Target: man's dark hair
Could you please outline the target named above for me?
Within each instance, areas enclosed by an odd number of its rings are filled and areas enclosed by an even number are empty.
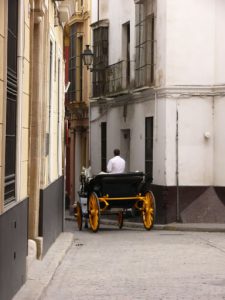
[[[118,149],[114,149],[114,154],[115,156],[119,156],[120,154],[120,150]]]

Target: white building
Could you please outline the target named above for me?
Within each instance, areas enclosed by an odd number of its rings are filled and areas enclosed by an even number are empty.
[[[166,223],[174,221],[191,222],[225,222],[225,138],[223,120],[225,113],[225,41],[223,37],[225,33],[225,2],[221,0],[122,0],[93,0],[93,48],[95,55],[92,75],[93,87],[93,97],[91,101],[90,123],[91,127],[91,165],[94,174],[105,168],[106,162],[113,154],[113,148],[120,148],[122,155],[127,161],[127,171],[143,171],[153,176],[152,188],[155,193],[157,208],[157,222]]]

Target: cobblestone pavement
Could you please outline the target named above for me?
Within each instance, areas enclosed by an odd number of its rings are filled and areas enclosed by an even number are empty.
[[[88,230],[75,231],[75,240],[62,262],[57,269],[50,283],[41,296],[42,300],[57,300],[117,299],[121,300],[132,299],[209,299],[225,299],[225,238],[224,233],[175,232],[169,231],[148,231],[136,228],[119,230],[115,227],[101,226],[99,232],[94,234]],[[67,222],[67,231],[74,231],[75,222]]]

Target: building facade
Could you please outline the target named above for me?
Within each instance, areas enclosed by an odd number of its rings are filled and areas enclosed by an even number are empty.
[[[69,86],[67,91],[65,104],[66,110],[66,126],[67,130],[66,149],[66,191],[67,205],[71,212],[73,212],[73,205],[77,198],[80,184],[80,175],[82,167],[89,167],[89,107],[90,85],[90,79],[89,72],[82,62],[82,54],[86,45],[90,44],[90,28],[91,4],[91,0],[76,0],[76,9],[74,15],[72,16],[65,29],[64,45],[65,45],[66,76],[66,85]]]
[[[153,178],[151,186],[156,196],[157,214],[156,222],[163,223],[176,221],[187,222],[225,222],[225,176],[223,171],[225,162],[223,154],[225,147],[225,141],[223,131],[223,116],[225,111],[224,90],[225,76],[224,67],[225,61],[223,55],[225,45],[223,40],[225,4],[219,0],[197,1],[178,1],[137,0],[113,1],[95,0],[93,4],[92,20],[94,60],[92,80],[93,90],[90,109],[91,139],[91,163],[93,174],[105,170],[107,161],[113,154],[113,149],[119,147],[127,163],[127,171],[144,171],[148,178]]]
[[[63,229],[64,187],[64,87],[63,27],[75,9],[73,2],[68,0],[61,3],[50,0],[39,0],[35,1],[23,0],[2,0],[0,6],[0,96],[0,217],[0,299],[11,299],[25,281],[30,250],[35,253],[34,258],[42,258]]]

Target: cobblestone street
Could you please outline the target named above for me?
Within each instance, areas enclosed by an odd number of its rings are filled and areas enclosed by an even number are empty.
[[[198,233],[190,232],[152,231],[148,232],[143,229],[134,229],[125,228],[120,231],[115,227],[101,226],[100,230],[96,235],[85,229],[81,232],[75,231],[75,240],[63,261],[56,271],[53,278],[48,287],[41,296],[41,300],[60,299],[165,299],[225,299],[225,242],[223,233]],[[74,222],[67,222],[67,231],[73,231],[76,227]]]

